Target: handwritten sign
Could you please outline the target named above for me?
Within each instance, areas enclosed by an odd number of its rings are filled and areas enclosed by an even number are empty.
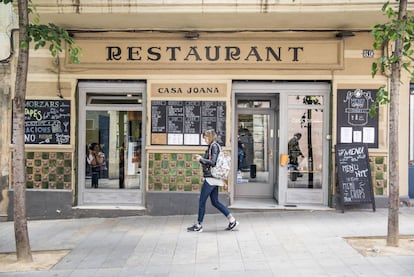
[[[201,134],[205,129],[215,129],[218,135],[218,141],[224,145],[226,138],[226,127],[225,123],[226,115],[226,103],[223,101],[160,101],[151,101],[151,143],[157,145],[202,145]]]
[[[347,205],[367,203],[372,203],[374,212],[375,210],[375,205],[371,174],[368,153],[368,148],[366,144],[337,144],[335,148],[336,152],[336,160],[337,182],[339,189],[340,197],[340,201],[342,205],[342,209],[344,212],[344,206]]]
[[[69,100],[26,100],[25,107],[25,144],[70,144],[70,118],[71,104]]]

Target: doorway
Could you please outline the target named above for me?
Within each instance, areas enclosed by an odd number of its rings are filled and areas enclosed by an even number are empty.
[[[277,94],[257,95],[252,96],[242,95],[237,95],[236,99],[237,141],[237,167],[235,187],[235,198],[266,199],[277,199],[277,179],[278,173],[276,169],[276,159],[275,158],[278,154],[276,131],[277,129],[279,100]]]
[[[233,160],[238,160],[234,168],[234,188],[232,201],[247,203],[265,203],[266,207],[286,206],[297,207],[309,205],[327,206],[329,195],[329,150],[331,144],[329,130],[330,84],[326,82],[233,82],[234,112],[235,119],[233,135],[235,139],[233,145]],[[285,158],[286,163],[281,162]]]
[[[143,118],[144,110],[144,94],[145,84],[138,82],[79,82],[79,92],[78,163],[78,205],[82,206],[95,205],[122,206],[133,206],[142,205],[143,176],[144,154],[144,139],[143,130],[145,130]]]

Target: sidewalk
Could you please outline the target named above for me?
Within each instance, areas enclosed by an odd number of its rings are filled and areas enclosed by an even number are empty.
[[[281,211],[234,213],[240,224],[236,231],[224,231],[228,221],[221,214],[206,215],[202,233],[188,233],[185,228],[192,225],[197,216],[173,216],[153,217],[145,216],[114,218],[91,218],[60,220],[29,221],[29,233],[32,251],[69,249],[70,251],[64,258],[48,271],[0,273],[0,276],[69,276],[73,277],[110,276],[175,276],[180,277],[195,276],[199,277],[232,276],[279,276],[284,277],[313,276],[414,276],[414,256],[390,256],[364,257],[348,244],[342,237],[367,236],[386,236],[388,209],[378,209],[375,213],[370,210],[347,210],[343,213],[336,211]],[[0,253],[15,251],[13,222],[0,222]],[[414,208],[400,208],[400,235],[414,235]]]

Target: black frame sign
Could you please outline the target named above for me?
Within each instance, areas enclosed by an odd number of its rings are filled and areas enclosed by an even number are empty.
[[[364,143],[370,148],[378,148],[378,113],[373,118],[369,114],[370,107],[374,102],[377,91],[376,89],[339,89],[337,92],[337,143]]]
[[[226,101],[175,101],[153,100],[151,103],[151,145],[203,145],[201,134],[204,130],[211,129],[216,130],[218,137],[218,142],[224,146],[226,138],[226,126],[225,122],[226,116]]]
[[[375,201],[372,183],[371,173],[369,161],[368,148],[366,144],[338,144],[335,146],[336,168],[336,174],[337,185],[339,188],[339,200],[343,213],[346,205],[350,205],[368,203],[372,203],[373,212],[375,209]]]
[[[70,144],[70,135],[71,101],[69,100],[26,100],[25,105],[25,144],[56,144],[63,145]]]

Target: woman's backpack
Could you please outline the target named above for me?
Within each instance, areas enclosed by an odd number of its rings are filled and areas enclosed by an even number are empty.
[[[221,148],[219,144],[217,143],[218,146],[220,150],[215,166],[211,168],[211,173],[214,178],[226,180],[228,177],[230,171],[231,163],[231,157],[225,154],[224,153]]]

